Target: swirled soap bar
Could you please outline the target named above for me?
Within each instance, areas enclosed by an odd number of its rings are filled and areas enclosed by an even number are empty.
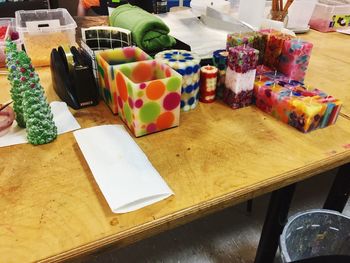
[[[183,79],[182,85],[181,106],[181,110],[186,111],[193,109],[197,106],[199,98],[199,92],[200,70],[200,57],[196,54],[192,52],[184,50],[167,50],[156,54],[155,59],[159,61],[168,65],[182,75]]]

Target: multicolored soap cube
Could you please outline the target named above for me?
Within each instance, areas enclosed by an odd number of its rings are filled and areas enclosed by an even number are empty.
[[[308,66],[313,45],[312,43],[298,39],[293,39],[289,40],[285,40],[282,49],[278,68],[280,72],[281,72],[291,79],[303,82],[305,77],[306,71]]]
[[[100,92],[101,96],[114,114],[118,114],[117,89],[116,74],[121,64],[139,61],[151,60],[152,58],[146,53],[138,47],[126,47],[124,48],[120,48],[102,51],[96,53],[96,57],[98,72],[98,76]]]
[[[200,70],[200,57],[196,54],[192,52],[184,50],[167,50],[156,54],[155,59],[164,63],[168,65],[182,75],[183,79],[182,85],[181,106],[181,110],[186,111],[193,109],[197,106],[199,98],[199,92]]]
[[[167,129],[179,125],[182,78],[182,76],[168,66],[156,60],[152,60],[125,64],[121,65],[116,73],[115,78],[117,89],[117,96],[119,115],[131,131],[137,137]]]
[[[258,61],[258,57],[259,51],[255,49],[245,46],[238,46],[229,49],[228,67],[226,73],[225,85],[226,87],[224,94],[223,101],[227,104],[232,108],[235,109],[247,106],[252,103],[252,99],[256,69]]]

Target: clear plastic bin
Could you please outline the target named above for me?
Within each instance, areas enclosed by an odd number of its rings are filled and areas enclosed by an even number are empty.
[[[350,26],[350,4],[343,0],[343,1],[336,0],[336,1],[329,0],[325,1],[323,0],[316,4],[313,14],[310,21],[310,27],[316,30],[323,32],[331,32],[341,28],[346,28]]]
[[[0,67],[4,67],[5,65],[5,57],[6,59],[5,50],[5,42],[7,38],[11,36],[11,34],[15,28],[15,22],[14,18],[0,18],[0,27],[6,28],[6,32],[5,30],[4,34],[0,34]],[[20,39],[15,40],[13,41],[17,44],[17,48],[20,49],[21,48],[21,44]]]
[[[282,261],[285,263],[299,261],[313,258],[332,257],[349,257],[349,263],[350,261],[350,218],[338,212],[329,210],[319,209],[314,209],[299,213],[289,219],[280,238],[280,249]]]
[[[25,48],[34,66],[48,66],[50,63],[50,56],[52,49],[61,46],[66,49],[70,46],[76,45],[75,32],[77,25],[76,23],[66,9],[62,8],[47,10],[39,10],[23,11],[25,10],[16,11],[15,15],[16,19],[16,27],[21,39],[23,40]]]

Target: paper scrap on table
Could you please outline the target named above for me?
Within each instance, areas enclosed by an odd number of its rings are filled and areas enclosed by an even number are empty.
[[[76,130],[81,128],[79,124],[68,109],[67,104],[64,102],[55,101],[50,103],[51,109],[53,116],[54,121],[57,127],[58,134],[61,134]],[[0,138],[0,147],[15,145],[19,144],[28,143],[26,136],[26,129],[20,128],[17,124],[15,120],[8,133],[1,137]]]
[[[337,32],[345,34],[350,35],[350,28],[346,28],[348,29],[338,29]]]
[[[172,195],[172,191],[150,162],[147,157],[128,133],[123,126],[117,125],[104,125],[80,130],[73,133],[94,177],[110,207],[114,213],[125,213],[133,211],[162,200]]]

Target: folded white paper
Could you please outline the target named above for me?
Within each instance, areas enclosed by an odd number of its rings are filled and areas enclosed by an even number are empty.
[[[58,134],[62,134],[68,132],[79,129],[81,128],[79,124],[73,116],[68,109],[66,102],[60,102],[56,101],[50,103],[51,109],[53,115],[53,119],[57,127]],[[15,120],[8,133],[1,137],[0,138],[0,147],[2,147],[19,144],[27,143],[26,133],[26,129],[18,127],[17,123]]]
[[[95,179],[101,190],[111,209],[115,213],[125,213],[133,211],[167,198],[173,194],[171,190],[150,162],[143,152],[123,127],[119,125],[104,125],[75,131],[74,135]]]

